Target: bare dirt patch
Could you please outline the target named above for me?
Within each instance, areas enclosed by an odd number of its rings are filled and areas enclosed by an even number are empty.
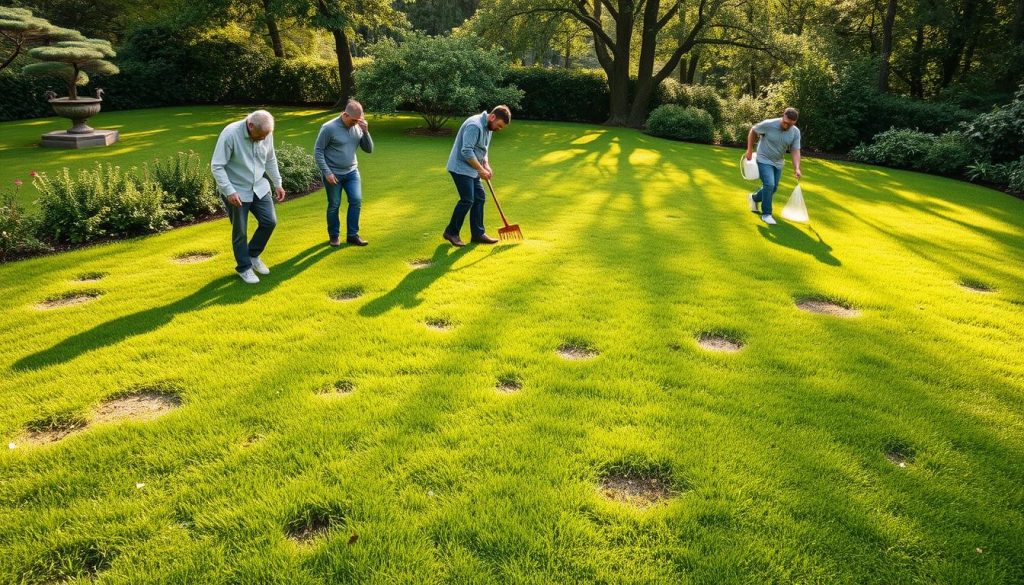
[[[48,297],[34,306],[40,310],[47,310],[78,305],[94,300],[102,295],[102,291],[91,289],[69,291]]]
[[[364,289],[360,286],[350,286],[337,289],[328,294],[332,300],[343,302],[350,301],[360,298],[364,293]]]
[[[93,424],[131,420],[146,421],[155,419],[168,413],[181,405],[181,399],[176,395],[162,389],[144,388],[111,399],[102,404],[96,411],[91,421]]]
[[[621,470],[605,472],[600,478],[599,491],[604,497],[613,501],[640,508],[646,508],[666,501],[674,495],[671,479],[668,474],[663,471],[654,470],[634,472]]]
[[[85,272],[78,275],[73,279],[76,281],[85,283],[96,282],[102,279],[107,276],[107,272],[92,271],[88,271],[90,272]]]
[[[708,332],[697,335],[697,343],[703,348],[710,351],[727,352],[737,352],[742,349],[743,343],[738,339],[730,335],[719,333],[711,333]]]
[[[422,258],[418,258],[410,261],[409,264],[413,269],[423,269],[428,267],[432,265],[432,261],[430,259]]]
[[[830,299],[820,298],[806,298],[797,300],[796,306],[802,310],[807,312],[845,318],[850,318],[860,316],[860,311],[847,303]]]
[[[883,452],[887,460],[894,465],[901,468],[905,468],[912,464],[916,455],[916,449],[908,443],[899,439],[889,439],[883,448]]]
[[[442,317],[427,318],[424,323],[430,329],[436,331],[447,331],[453,328],[454,324],[449,318]]]
[[[327,533],[332,527],[340,523],[344,519],[338,511],[317,506],[303,510],[292,519],[286,523],[285,530],[286,536],[293,541],[301,545],[306,545],[311,543]]]
[[[74,415],[58,415],[38,420],[28,424],[24,433],[15,441],[15,445],[38,446],[50,444],[57,442],[76,432],[83,430],[87,422],[81,417]]]
[[[351,380],[341,379],[325,386],[319,390],[318,394],[326,396],[346,395],[352,393],[355,389],[355,385]]]
[[[522,389],[522,382],[520,378],[513,374],[507,374],[498,377],[496,385],[496,388],[499,392],[509,394],[517,392]]]
[[[959,282],[960,286],[969,291],[979,293],[992,293],[996,292],[996,288],[989,284],[976,279],[968,278],[962,278]]]
[[[562,344],[556,349],[556,353],[565,360],[578,361],[592,359],[599,355],[598,350],[585,341],[577,340],[570,340]]]
[[[174,261],[179,264],[193,264],[203,262],[212,258],[217,253],[207,250],[196,250],[182,253],[174,257]]]

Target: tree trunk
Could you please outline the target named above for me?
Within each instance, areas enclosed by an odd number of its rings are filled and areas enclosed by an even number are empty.
[[[694,49],[691,53],[686,71],[685,83],[690,84],[694,84],[697,69],[699,64],[700,53]]]
[[[969,34],[974,27],[974,23],[976,16],[976,0],[965,0],[962,15],[953,22],[948,28],[946,52],[941,62],[941,87],[945,88],[953,81],[960,67]]]
[[[605,124],[616,126],[622,126],[629,125],[631,108],[629,91],[630,71],[631,43],[634,24],[634,18],[631,9],[619,12],[616,22],[615,43],[612,52],[611,72],[608,73],[610,96],[609,118]]]
[[[893,43],[893,29],[895,21],[897,5],[897,0],[888,0],[886,14],[883,26],[881,44],[880,64],[878,82],[878,90],[883,93],[887,93],[889,89],[889,79],[890,65]]]
[[[271,44],[275,57],[280,58],[285,58],[280,32],[276,20],[271,11],[270,0],[263,0],[264,14],[265,22],[267,26]]]
[[[333,29],[332,32],[335,42],[339,71],[340,87],[339,104],[344,104],[354,93],[353,68],[352,57],[348,40],[344,30],[338,29]]]
[[[912,57],[912,61],[910,75],[910,92],[912,97],[919,99],[923,99],[924,95],[923,86],[923,80],[924,58],[923,54],[924,36],[924,24],[919,24],[917,28]]]

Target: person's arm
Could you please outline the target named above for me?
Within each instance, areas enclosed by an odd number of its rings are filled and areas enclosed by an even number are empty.
[[[228,135],[228,131],[222,131],[216,144],[211,160],[211,171],[215,180],[218,192],[233,205],[237,207],[241,206],[239,195],[237,190],[232,184],[225,169],[231,157],[233,150],[233,144]]]
[[[373,142],[368,130],[368,126],[364,118],[359,121],[359,127],[361,131],[361,136],[359,144],[361,149],[368,153],[372,153],[374,146]]]
[[[747,147],[745,157],[748,161],[752,158],[754,143],[756,139],[757,133],[754,126],[751,127],[748,133],[747,142]]]
[[[267,158],[265,166],[267,175],[269,176],[274,187],[277,202],[283,201],[285,197],[285,192],[282,186],[282,178],[280,172],[273,141],[272,133],[265,138],[268,144]]]
[[[792,157],[794,168],[795,175],[798,180],[800,179],[802,175],[800,165],[801,157],[800,150],[801,149],[797,148],[792,150]]]
[[[329,144],[330,140],[329,136],[330,132],[326,127],[321,127],[314,145],[314,160],[320,171],[326,179],[333,175],[326,162],[325,150]]]

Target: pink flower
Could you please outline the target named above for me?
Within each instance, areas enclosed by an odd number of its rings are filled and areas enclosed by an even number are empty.
[[[33,170],[29,173],[31,177],[33,177],[34,178],[39,176],[39,174],[38,172]]]
[[[15,181],[14,179],[14,184],[19,187],[23,185],[23,181],[20,179],[16,179]]]

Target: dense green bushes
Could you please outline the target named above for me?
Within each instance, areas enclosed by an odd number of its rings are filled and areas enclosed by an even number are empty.
[[[506,74],[505,81],[523,90],[524,94],[520,107],[513,115],[528,119],[600,123],[608,118],[609,108],[608,86],[603,72],[556,69],[514,67]]]
[[[12,192],[6,190],[0,197],[0,262],[11,260],[44,252],[50,249],[48,245],[38,239],[36,235],[38,228],[38,218],[25,213]],[[17,188],[21,188],[20,181]]]
[[[276,153],[283,186],[287,193],[304,193],[321,187],[321,174],[313,155],[300,146],[283,143],[276,147]]]
[[[200,157],[193,151],[187,153],[181,152],[164,160],[155,160],[149,175],[157,184],[164,194],[163,200],[172,223],[185,223],[206,217],[216,213],[220,206],[220,201],[215,188],[209,166],[202,164]]]
[[[653,135],[682,140],[704,143],[713,143],[715,138],[715,125],[713,117],[707,112],[701,109],[693,107],[686,107],[674,104],[665,104],[657,108],[652,112],[647,121],[647,131]]]

